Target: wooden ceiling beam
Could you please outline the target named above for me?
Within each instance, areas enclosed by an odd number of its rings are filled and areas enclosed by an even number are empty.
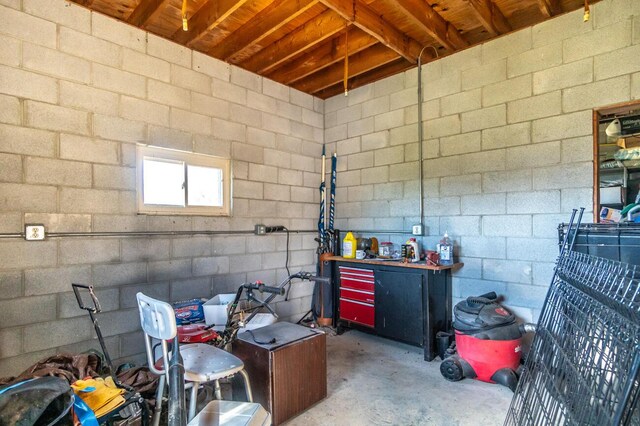
[[[560,0],[538,0],[538,5],[541,11],[545,16],[549,18],[555,15],[559,14],[563,12],[562,6]]]
[[[262,75],[277,67],[281,64],[308,49],[332,36],[345,28],[345,21],[329,9],[315,18],[309,21],[283,38],[261,50],[243,62],[241,63],[241,67],[248,70]]]
[[[437,41],[443,46],[451,51],[455,51],[469,46],[469,44],[460,33],[455,26],[447,21],[440,15],[424,0],[404,0],[396,2],[397,6],[423,30]]]
[[[148,20],[157,12],[166,1],[167,0],[141,0],[139,4],[135,8],[132,12],[127,19],[127,22],[132,25],[143,28]]]
[[[181,27],[172,34],[172,39],[176,42],[190,47],[207,33],[216,27],[223,21],[245,4],[249,0],[210,0],[199,9],[193,16],[189,18],[189,31],[183,31]]]
[[[349,80],[349,90],[351,90],[390,76],[414,67],[414,64],[401,57],[400,57],[394,61],[368,72],[355,77]],[[340,94],[344,93],[344,88],[342,83],[339,83],[332,86],[313,93],[313,95],[325,99]]]
[[[210,55],[223,60],[227,60],[235,54],[256,43],[277,30],[316,4],[318,0],[276,0],[268,6],[237,30],[232,33],[218,44],[208,51]]]
[[[352,23],[378,40],[383,44],[411,62],[416,63],[419,52],[421,47],[417,42],[398,31],[395,27],[378,15],[368,6],[358,0],[354,0],[354,2],[337,0],[319,0],[323,4],[340,15],[346,20]],[[399,5],[404,2],[397,2]]]
[[[344,33],[324,44],[319,47],[285,64],[267,75],[267,77],[274,80],[282,83],[288,85],[335,63],[344,59],[346,38]],[[361,51],[377,43],[377,39],[366,33],[356,27],[350,27],[348,37],[348,53],[351,55]]]
[[[493,36],[497,36],[512,31],[512,27],[506,18],[497,6],[492,0],[468,0],[468,2],[471,6],[482,26]]]
[[[94,0],[73,0],[77,3],[86,7],[90,7],[93,3]]]
[[[348,69],[349,79],[393,61],[398,58],[398,53],[379,43],[356,54],[349,56],[349,65]],[[307,93],[314,93],[328,87],[343,81],[344,75],[344,65],[341,63],[337,63],[319,72],[308,77],[293,84],[292,87]]]

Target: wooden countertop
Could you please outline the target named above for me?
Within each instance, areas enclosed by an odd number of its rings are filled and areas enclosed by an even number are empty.
[[[364,264],[379,265],[419,269],[424,269],[437,271],[448,270],[456,270],[464,266],[464,263],[459,262],[452,265],[438,265],[440,266],[427,265],[425,261],[423,261],[416,263],[405,263],[401,261],[389,261],[374,259],[355,259],[351,258],[347,259],[340,256],[331,256],[323,259],[325,260],[340,261]]]

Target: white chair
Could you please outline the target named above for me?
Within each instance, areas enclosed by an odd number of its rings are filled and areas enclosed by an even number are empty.
[[[185,387],[191,387],[191,393],[188,414],[189,421],[195,417],[198,389],[203,382],[215,382],[215,395],[218,400],[222,399],[220,389],[219,380],[240,373],[244,380],[246,394],[248,401],[252,403],[252,396],[249,378],[242,361],[233,355],[216,347],[204,344],[180,345],[180,353],[182,357],[185,371]],[[177,333],[175,314],[171,305],[165,302],[154,299],[139,292],[136,296],[139,308],[141,325],[144,332],[146,351],[150,370],[154,373],[160,375],[156,400],[160,402],[163,398],[165,377],[168,383],[168,367],[169,354],[166,341],[174,338]],[[162,351],[162,369],[156,367],[151,338],[159,340]],[[153,421],[154,426],[159,423],[160,403],[157,403]]]

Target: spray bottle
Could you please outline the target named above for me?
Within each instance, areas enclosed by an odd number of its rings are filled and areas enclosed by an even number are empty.
[[[416,240],[416,238],[410,238],[408,242],[412,247],[413,253],[412,262],[419,262],[420,260],[420,254],[418,244]]]
[[[439,265],[453,265],[453,245],[446,231],[443,237],[437,247],[437,250],[439,254]]]

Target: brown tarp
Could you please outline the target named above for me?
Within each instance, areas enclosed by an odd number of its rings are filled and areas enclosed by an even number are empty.
[[[33,378],[51,376],[63,378],[71,384],[77,380],[89,377],[93,378],[105,375],[102,366],[100,355],[93,353],[74,354],[68,353],[60,353],[39,361],[17,376],[0,378],[0,387],[2,387]],[[153,398],[157,386],[158,378],[145,367],[135,367],[118,374],[118,380],[124,384],[132,387],[148,400]]]

